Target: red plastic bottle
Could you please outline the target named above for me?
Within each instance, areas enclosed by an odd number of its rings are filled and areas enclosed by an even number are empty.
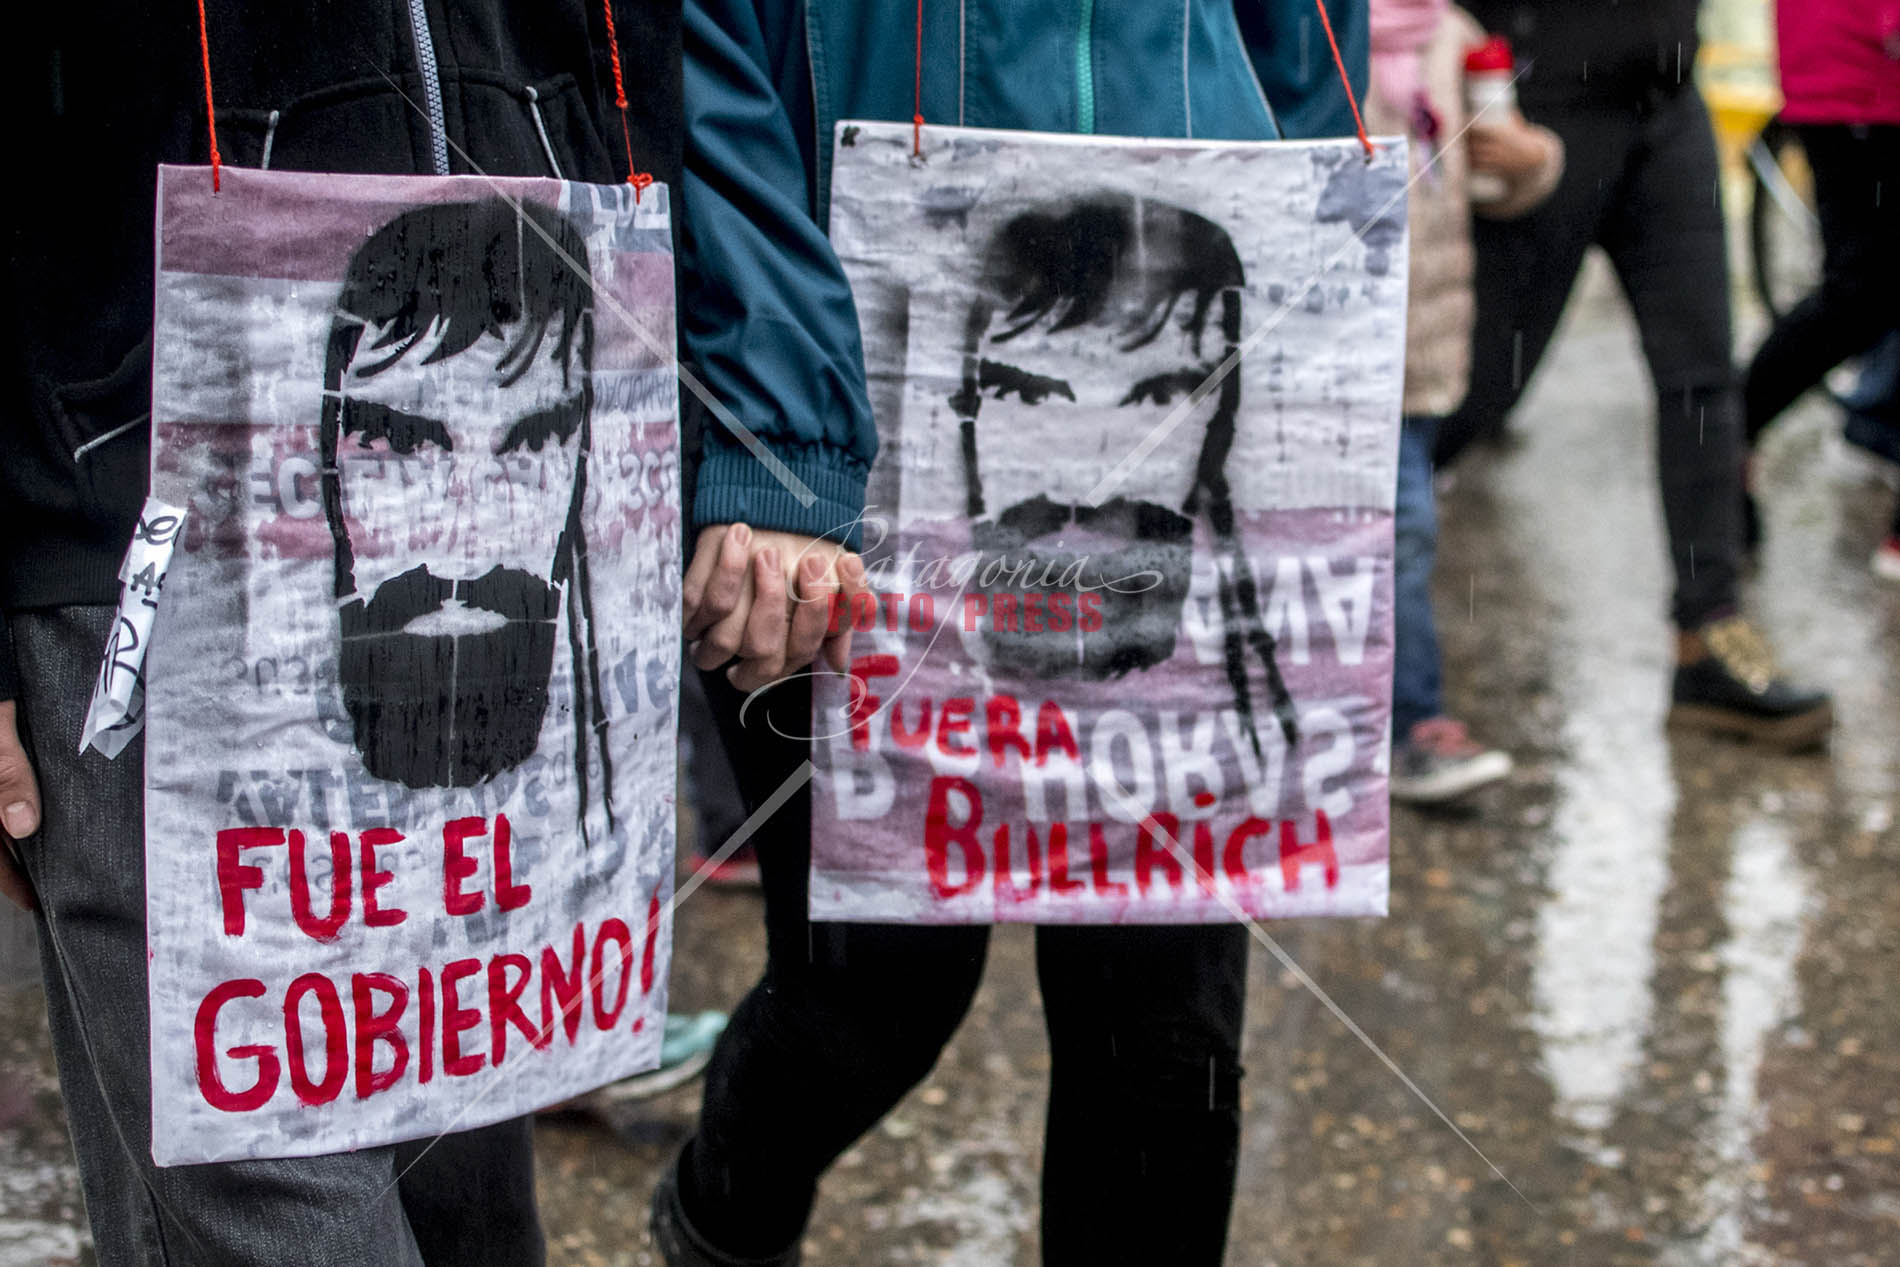
[[[1485,42],[1470,49],[1465,57],[1465,92],[1467,108],[1473,130],[1500,125],[1519,114],[1514,84],[1516,75],[1513,52],[1507,39],[1492,34]],[[1474,203],[1493,202],[1505,196],[1508,187],[1501,177],[1486,172],[1472,172],[1468,181],[1468,195]]]

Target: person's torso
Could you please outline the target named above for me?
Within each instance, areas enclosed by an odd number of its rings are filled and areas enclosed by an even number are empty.
[[[207,0],[205,38],[222,161],[238,165],[341,172],[551,175],[608,183],[625,175],[624,149],[612,111],[609,53],[600,4],[579,0],[539,0],[529,7],[498,0]],[[115,321],[85,294],[89,260],[116,276],[151,270],[112,253],[150,245],[155,169],[159,163],[205,163],[210,155],[198,25],[190,8],[121,5],[69,11],[44,23],[28,56],[16,125],[42,192],[11,213],[27,235],[52,249],[17,252],[14,262],[30,270],[41,254],[67,256],[55,266],[70,282],[48,298],[74,301],[64,318]],[[677,153],[677,17],[662,3],[622,3],[635,151],[673,178]],[[648,48],[672,50],[651,63],[640,58]],[[124,319],[142,327],[150,313],[131,312]]]
[[[1693,83],[1693,71],[1699,46],[1697,23],[1699,0],[1464,0],[1464,6],[1487,31],[1509,38],[1523,74],[1517,85],[1519,96],[1528,101],[1598,101],[1641,100],[1655,93],[1670,93]]]
[[[927,123],[1045,131],[1244,140],[1274,139],[1280,134],[1246,51],[1230,0],[1192,0],[1180,5],[1151,0],[966,0],[924,6],[921,33],[921,112]],[[831,127],[840,119],[909,121],[918,108],[919,31],[916,7],[873,0],[810,0],[806,16],[819,187],[827,183]]]
[[[1777,0],[1780,79],[1785,100],[1782,116],[1791,122],[1823,124],[1900,124],[1900,0]]]
[[[630,142],[620,136],[603,6],[595,0],[322,0],[205,0],[204,51],[193,5],[51,6],[21,33],[18,70],[7,86],[21,181],[5,217],[5,280],[11,302],[0,419],[0,501],[20,542],[79,543],[99,559],[117,556],[143,495],[152,302],[156,166],[206,163],[210,155],[203,62],[207,53],[220,153],[225,164],[315,171],[519,175],[611,182],[626,176],[627,152],[659,181],[677,182],[679,146],[679,10],[664,0],[615,0],[629,107]],[[15,605],[51,601],[65,591],[34,546],[0,552],[0,599]]]
[[[1449,413],[1465,395],[1469,379],[1471,325],[1474,315],[1472,238],[1468,156],[1462,138],[1467,122],[1463,61],[1467,50],[1482,40],[1482,33],[1465,13],[1455,8],[1447,12],[1420,55],[1419,86],[1431,106],[1437,135],[1423,138],[1415,131],[1409,103],[1387,102],[1375,90],[1368,95],[1365,118],[1375,133],[1410,134],[1412,181],[1407,196],[1409,232],[1404,413],[1437,416]]]

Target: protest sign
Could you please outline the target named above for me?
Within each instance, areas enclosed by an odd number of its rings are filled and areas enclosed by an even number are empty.
[[[1402,375],[1406,258],[1403,144],[1175,142],[927,127],[917,155],[910,125],[843,123],[837,132],[830,233],[857,300],[880,450],[865,513],[871,596],[836,617],[855,621],[852,677],[816,685],[811,914],[820,919],[925,922],[1194,922],[1265,916],[1383,914],[1387,887],[1386,757],[1392,662],[1392,527]]]
[[[657,1064],[669,956],[680,536],[669,192],[535,180],[311,175],[224,168],[217,194],[205,169],[160,169],[153,402],[153,495],[184,511],[145,664],[147,869],[155,1158],[162,1164],[323,1153],[487,1125]]]

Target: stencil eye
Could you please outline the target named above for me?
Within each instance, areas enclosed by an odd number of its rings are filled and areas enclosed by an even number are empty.
[[[1151,403],[1165,407],[1171,405],[1177,396],[1190,395],[1204,381],[1205,375],[1200,371],[1189,369],[1155,375],[1136,382],[1119,404],[1123,406]]]
[[[380,440],[395,455],[410,456],[426,444],[452,451],[453,444],[445,428],[437,421],[378,406],[359,406],[348,409],[344,421],[345,434],[355,435],[360,448],[373,451]]]
[[[554,430],[543,414],[527,420],[511,429],[500,450],[504,454],[525,451],[539,453]]]
[[[1015,389],[1023,403],[1031,406],[1041,404],[1050,394],[1049,388],[1041,382],[1026,381]],[[996,396],[1000,399],[1006,397],[1010,389],[1006,388],[999,388]]]
[[[400,455],[407,456],[414,453],[421,443],[420,430],[405,418],[391,418],[386,421],[382,429],[383,436],[391,450]]]
[[[578,402],[570,402],[523,417],[510,428],[497,450],[498,456],[523,451],[538,453],[551,438],[558,444],[564,444],[574,433],[578,426],[582,412]]]
[[[993,399],[1002,400],[1014,394],[1026,405],[1038,405],[1053,396],[1059,396],[1073,402],[1076,398],[1072,387],[1066,380],[1032,373],[1011,365],[987,360],[980,363],[979,386],[981,390],[994,392]]]
[[[1170,404],[1174,394],[1173,385],[1166,376],[1158,376],[1140,382],[1134,385],[1120,403],[1124,406],[1149,402],[1164,406]]]

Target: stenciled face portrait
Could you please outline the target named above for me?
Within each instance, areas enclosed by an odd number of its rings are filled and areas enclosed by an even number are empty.
[[[1014,217],[998,230],[984,258],[980,295],[968,311],[962,388],[950,402],[961,426],[961,477],[975,545],[1012,594],[1042,594],[1041,606],[1074,604],[1081,592],[1098,596],[1102,620],[1034,631],[989,621],[984,635],[991,666],[1026,677],[1104,679],[1151,667],[1172,656],[1191,576],[1195,516],[1207,515],[1219,539],[1233,533],[1224,467],[1239,405],[1239,377],[1209,381],[1238,340],[1242,270],[1228,235],[1204,218],[1166,204],[1105,197]],[[1186,403],[1190,409],[1169,428],[1168,420]]]
[[[427,207],[385,227],[353,260],[331,342],[324,416],[326,503],[337,548],[337,597],[342,639],[338,675],[358,752],[371,775],[413,787],[467,787],[518,765],[539,747],[575,546],[589,425],[587,279],[571,279],[506,203]]]

